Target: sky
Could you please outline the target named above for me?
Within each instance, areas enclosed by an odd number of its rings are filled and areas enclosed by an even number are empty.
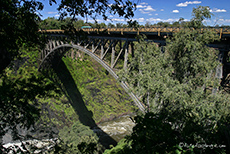
[[[177,21],[181,18],[184,18],[186,22],[192,18],[191,14],[194,7],[199,6],[209,6],[211,13],[213,13],[211,20],[207,20],[204,24],[212,26],[219,25],[230,25],[230,0],[197,0],[193,1],[193,0],[189,1],[183,0],[129,0],[137,3],[137,8],[134,15],[133,19],[137,20],[140,24],[144,25],[146,22],[150,22],[152,24],[160,22],[169,22],[171,23]],[[42,15],[42,19],[46,19],[48,17],[53,17],[58,18],[59,16],[57,9],[58,5],[52,4],[54,5],[50,6],[48,0],[40,0],[44,5],[44,9],[40,12]],[[122,23],[126,23],[125,19],[117,16],[108,15],[112,20],[114,25],[119,22]],[[107,23],[112,21],[104,21],[99,17],[97,22],[103,22]],[[86,21],[86,19],[79,17],[79,19]],[[88,18],[88,22],[92,22],[94,21]],[[57,0],[58,4],[61,0]]]

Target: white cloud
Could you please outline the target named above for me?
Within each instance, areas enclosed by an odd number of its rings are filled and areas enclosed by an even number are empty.
[[[220,22],[224,22],[226,20],[222,19],[219,19]]]
[[[171,12],[175,13],[179,13],[179,10],[174,10]]]
[[[139,4],[143,5],[148,5],[148,3],[142,2],[142,3]]]
[[[216,19],[214,20],[206,19],[205,18],[204,23],[214,24],[215,27],[216,23],[218,25],[228,24],[229,26],[230,22],[230,19]]]
[[[143,18],[136,18],[132,19],[135,20],[139,22],[145,22],[145,19]]]
[[[58,15],[55,15],[55,17],[59,17],[61,15],[56,14]]]
[[[56,14],[58,12],[46,12],[49,14]]]
[[[114,18],[114,19],[111,20],[113,21],[120,22],[124,22],[126,20],[118,18]]]
[[[148,7],[143,10],[148,11],[157,11],[150,6],[146,6]]]
[[[216,13],[223,12],[228,12],[224,9],[215,9],[217,8],[213,9],[213,11],[211,8],[210,12],[218,12]]]
[[[139,11],[143,14],[149,14],[151,12],[147,12],[142,9],[139,9]]]
[[[95,20],[91,18],[89,18],[87,22],[95,23],[95,21],[99,23],[104,22],[106,21],[102,19],[95,19]],[[83,18],[83,20],[84,20],[84,19]]]
[[[219,19],[217,23],[218,24],[223,24],[228,23],[229,24],[230,23],[230,19]]]
[[[164,9],[159,10],[162,11],[164,11]]]
[[[144,22],[146,20],[144,18],[140,18],[139,17],[138,22]]]
[[[171,19],[173,18],[166,19],[154,18],[150,18],[145,20],[151,22],[157,22],[155,23],[160,22],[167,22],[172,23],[177,21],[180,19]],[[184,21],[190,21],[188,19],[184,19]]]
[[[181,7],[186,7],[190,4],[200,4],[202,2],[200,1],[185,1],[187,2],[177,4],[176,6]]]
[[[150,16],[152,16],[152,14],[147,14]]]
[[[148,18],[150,19],[146,19],[146,21],[153,22],[157,22],[164,21],[162,19],[158,18]]]
[[[148,6],[141,5],[137,5],[136,8],[140,8],[138,9],[142,8],[146,8]]]
[[[154,14],[157,16],[159,14]]]

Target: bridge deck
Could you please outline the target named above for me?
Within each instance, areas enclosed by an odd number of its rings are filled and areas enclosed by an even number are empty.
[[[178,32],[184,28],[99,28],[101,29],[94,28],[90,28],[88,29],[78,29],[77,31],[83,30],[85,32],[89,34],[104,34],[109,35],[114,34],[127,35],[131,34],[132,35],[140,35],[138,34],[153,35],[158,36],[171,35],[174,33]],[[215,32],[221,37],[219,38],[230,37],[230,29],[228,28],[202,28],[201,31],[208,30]],[[59,34],[64,33],[64,30],[40,30],[40,32],[44,33],[48,33]]]

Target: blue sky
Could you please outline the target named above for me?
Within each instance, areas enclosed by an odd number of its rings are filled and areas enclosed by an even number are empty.
[[[230,25],[230,0],[197,0],[193,1],[193,0],[189,1],[183,0],[132,0],[130,1],[137,2],[137,10],[133,13],[135,14],[133,19],[137,20],[139,23],[144,25],[147,21],[153,24],[161,21],[166,22],[171,22],[178,21],[181,17],[185,19],[186,20],[190,20],[191,18],[191,13],[193,8],[199,5],[204,6],[209,6],[211,10],[210,11],[214,14],[211,20],[206,20],[206,25],[209,25],[214,26],[215,24],[222,25]],[[53,4],[54,5],[50,6],[48,0],[41,0],[45,6],[43,11],[40,13],[43,15],[42,19],[44,19],[48,17],[54,17],[58,18],[59,16],[57,9],[56,11],[57,5]],[[119,22],[125,23],[126,22],[123,18],[119,18],[119,17],[115,15],[115,16],[110,15],[109,17],[113,20],[113,24],[115,24]],[[98,21],[99,22],[103,22],[107,23],[111,21],[104,21],[99,16]],[[89,19],[88,22],[94,22]],[[78,17],[81,19],[84,20],[86,19]],[[60,0],[56,0],[59,2],[60,4]]]

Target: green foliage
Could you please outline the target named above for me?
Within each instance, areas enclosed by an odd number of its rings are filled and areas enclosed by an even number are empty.
[[[39,50],[31,48],[29,49],[21,49],[20,51],[21,59],[16,60],[12,63],[11,67],[9,67],[1,74],[0,79],[0,107],[1,131],[0,135],[1,139],[10,129],[12,132],[12,136],[14,140],[23,139],[26,137],[18,135],[18,127],[28,129],[33,126],[36,121],[38,120],[39,116],[39,111],[37,99],[47,97],[57,97],[60,91],[53,82],[37,70],[36,66],[36,60],[35,58]]]
[[[81,60],[75,60],[68,57],[63,58],[81,94],[88,109],[93,112],[93,117],[96,123],[106,120],[112,119],[116,117],[125,113],[133,113],[135,108],[132,104],[128,96],[121,87],[117,85],[110,75],[108,75],[104,69],[95,61],[86,56]],[[55,147],[54,153],[74,153],[74,150],[81,151],[81,153],[87,153],[95,147],[95,143],[87,141],[91,140],[90,134],[85,134],[89,131],[85,131],[84,126],[78,122],[76,126],[81,127],[84,133],[83,134],[79,133],[78,136],[79,138],[81,135],[85,136],[86,141],[82,140],[85,138],[71,140],[67,143],[65,138],[72,137],[74,138],[74,132],[70,133],[74,127],[72,125],[78,121],[78,116],[71,105],[62,92],[57,98],[38,98],[37,101],[39,103],[38,107],[40,110],[40,117],[35,126],[38,133],[35,133],[39,136],[43,136],[48,137],[47,133],[51,133],[51,135],[54,130],[58,129],[60,133],[59,134],[61,138],[60,142]],[[53,82],[61,84],[59,80],[54,80]],[[83,142],[74,144],[81,139]],[[73,144],[77,145],[74,148]]]
[[[193,17],[191,21],[189,26],[194,28],[197,29],[202,28],[203,26],[203,21],[206,19],[210,19],[212,14],[210,13],[210,9],[209,7],[199,6],[197,8],[193,8],[192,15]]]
[[[75,0],[71,1],[63,0],[61,4],[59,5],[58,10],[61,14],[61,19],[62,19],[67,16],[69,16],[73,18],[76,18],[76,16],[80,16],[84,18],[88,16],[89,16],[94,19],[97,19],[95,18],[99,15],[101,15],[105,21],[106,20],[108,19],[108,12],[112,14],[117,14],[121,17],[129,18],[133,16],[134,15],[133,13],[134,5],[131,1],[127,0],[126,1],[118,0],[117,0],[110,2],[106,0],[87,0],[83,1]],[[110,6],[108,5],[113,4]]]
[[[0,19],[1,23],[0,28],[1,33],[0,36],[0,40],[2,44],[0,50],[0,74],[18,54],[18,50],[21,48],[23,43],[29,46],[40,45],[44,43],[44,40],[40,38],[38,31],[40,18],[41,15],[39,11],[43,10],[43,4],[36,0],[1,0],[0,5],[1,6]],[[84,18],[89,16],[96,20],[97,16],[101,16],[105,19],[108,19],[109,14],[117,14],[121,17],[129,18],[134,16],[133,11],[135,4],[128,0],[125,1],[121,0],[117,0],[110,2],[106,0],[87,0],[83,1],[75,0],[71,1],[67,0],[62,0],[59,5],[57,9],[60,14],[60,20],[65,22],[64,26],[52,18],[47,19],[48,21],[41,22],[40,27],[46,29],[46,26],[50,28],[56,28],[60,29],[61,25],[65,30],[71,30],[75,31],[74,23],[79,15]],[[50,5],[58,2],[55,0],[49,0]],[[111,7],[109,5],[112,3]]]
[[[119,77],[124,79],[129,83],[131,87],[142,100],[143,102],[148,104],[149,102],[154,101],[153,98],[155,97],[149,97],[147,96],[155,94],[157,89],[160,90],[165,87],[161,87],[160,82],[166,83],[169,79],[168,75],[166,74],[171,72],[171,68],[166,68],[167,61],[164,54],[160,52],[160,48],[156,47],[158,46],[152,42],[147,42],[141,39],[139,43],[135,43],[134,46],[134,57],[131,58],[128,70],[125,73],[123,77]],[[166,69],[161,69],[164,68]],[[174,83],[169,83],[172,84]],[[151,99],[153,100],[148,100]]]
[[[44,20],[39,23],[39,28],[43,30],[44,29],[61,29],[61,24],[62,26],[61,22],[53,17],[48,17],[48,18]]]
[[[114,118],[125,113],[130,113],[134,112],[135,108],[132,103],[129,97],[118,84],[111,76],[107,74],[106,70],[90,57],[84,56],[84,60],[74,60],[68,57],[63,59],[75,82],[79,90],[88,109],[93,112],[93,118],[96,122],[96,123],[107,119]]]
[[[195,22],[195,30],[187,29],[183,30],[178,33],[171,39],[167,41],[165,53],[163,55],[159,48],[154,44],[140,40],[140,43],[135,45],[135,53],[130,62],[128,71],[124,71],[121,79],[126,81],[131,85],[133,89],[146,104],[151,107],[148,112],[143,116],[137,116],[135,120],[137,124],[133,129],[132,135],[126,140],[132,143],[130,150],[133,153],[222,153],[228,153],[230,145],[229,141],[230,137],[229,126],[230,104],[229,95],[227,95],[220,90],[214,94],[212,92],[214,88],[218,88],[220,84],[213,73],[218,64],[217,59],[216,51],[205,46],[218,38],[210,31],[201,31],[197,29],[204,19],[209,17],[206,7],[199,7],[193,10],[194,17],[191,22]],[[204,145],[224,145],[226,148],[208,148],[193,146],[197,144]],[[186,143],[190,146],[180,146],[180,143]]]
[[[43,9],[43,5],[42,3],[35,0],[30,1],[24,0],[1,0],[0,3],[1,8],[0,15],[0,32],[1,30],[0,37],[1,44],[0,51],[0,73],[3,71],[18,54],[19,49],[26,43],[27,46],[33,46],[40,43],[38,32],[38,27],[37,23],[40,19],[38,14],[35,12],[39,11],[38,12]]]
[[[208,44],[216,40],[218,40],[218,36],[216,35],[212,32],[208,30],[203,31],[202,33],[198,30],[193,30],[185,29],[180,31],[180,32],[175,34],[173,38],[169,40],[167,40],[167,44],[166,48],[169,59],[175,72],[175,78],[179,80],[180,82],[181,83],[196,77],[199,75],[202,77],[206,78],[206,75],[216,68],[218,64],[216,60],[216,54],[217,54],[215,50],[206,46]],[[197,84],[198,82],[196,79],[195,83]],[[203,82],[199,83],[203,85]],[[205,79],[201,79],[199,80],[203,80]]]
[[[152,113],[146,113],[144,117],[139,116],[135,117],[135,120],[137,124],[134,128],[133,131],[132,136],[128,137],[128,140],[132,140],[131,146],[133,147],[132,152],[135,153],[140,153],[140,152],[148,154],[153,153],[167,153],[174,152],[179,149],[176,147],[177,143],[178,135],[176,131],[172,129],[171,125],[169,124],[175,122],[168,115],[163,113],[164,114],[155,115]]]
[[[111,149],[109,149],[105,150],[103,154],[132,154],[131,149],[130,151],[131,146],[131,142],[129,142],[127,143],[126,139],[122,139],[117,145],[118,146],[116,146]]]
[[[115,28],[116,26],[114,24],[110,23],[108,23],[108,28]]]
[[[179,111],[172,114],[171,111],[161,110],[160,113],[148,113],[143,117],[139,116],[135,118],[137,124],[134,128],[132,134],[127,140],[132,142],[130,150],[133,153],[140,153],[140,151],[144,153],[174,153],[177,151],[180,153],[228,153],[226,149],[228,141],[227,142],[227,137],[223,135],[224,132],[229,135],[226,125],[224,127],[221,119],[217,121],[212,118],[207,116],[207,114],[205,118],[199,119],[192,115],[186,115],[187,113]],[[210,146],[219,145],[215,148],[195,147],[197,145],[208,145]],[[229,120],[224,119],[227,120],[223,123],[229,123]],[[188,144],[188,146],[183,146],[184,144]],[[221,125],[222,128],[217,128]],[[218,146],[222,146],[224,147],[220,148]]]
[[[59,136],[60,136],[62,141],[67,145],[71,146],[71,149],[68,150],[74,153],[99,153],[100,149],[101,151],[101,147],[98,143],[98,138],[89,127],[85,126],[79,122],[75,122],[71,127],[65,127],[59,132]]]
[[[85,25],[83,20],[77,20],[76,22],[75,20],[74,27],[76,28],[80,28]]]
[[[38,72],[36,66],[35,68],[36,61],[33,56],[29,51],[24,52],[25,56],[19,52],[22,47],[37,47],[37,45],[44,45],[45,41],[40,36],[38,32],[39,28],[40,15],[38,12],[43,9],[43,4],[36,0],[1,0],[0,3],[1,8],[0,15],[0,22],[4,24],[0,24],[0,39],[1,43],[0,52],[0,107],[1,126],[0,137],[2,137],[8,130],[12,130],[13,138],[16,139],[21,139],[18,134],[16,127],[19,126],[29,128],[35,123],[39,116],[39,111],[36,103],[38,98],[49,97],[54,97],[58,95],[59,90],[54,83],[45,76]],[[97,15],[101,15],[105,19],[107,19],[108,12],[114,14],[118,13],[118,15],[128,18],[133,16],[133,4],[128,0],[127,1],[115,0],[110,8],[109,5],[111,3],[106,0],[92,1],[91,0],[81,1],[77,0],[73,1],[63,0],[58,9],[61,14],[61,19],[66,20],[67,25],[61,25],[70,29],[72,28],[72,21],[75,21],[75,17],[79,15],[85,17],[88,15],[96,17]],[[61,26],[51,18],[50,25],[56,28]],[[50,4],[56,3],[56,0],[49,0]],[[8,68],[10,63],[17,63]],[[22,59],[15,60],[15,58],[19,58],[21,55]],[[71,19],[65,18],[67,16],[72,17]],[[1,150],[4,150],[1,144]],[[124,4],[126,5],[119,5]]]
[[[76,121],[78,121],[78,116],[71,105],[69,104],[68,99],[63,95],[65,94],[61,94],[61,96],[56,99],[55,98],[49,99],[46,98],[42,99],[38,99],[38,101],[40,104],[40,117],[38,121],[36,122],[36,126],[39,128],[45,128],[53,130],[52,129],[52,128],[57,129],[61,129],[65,126],[70,126]]]

